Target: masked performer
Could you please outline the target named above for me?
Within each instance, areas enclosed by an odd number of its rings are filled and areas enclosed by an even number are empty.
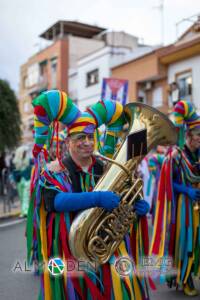
[[[192,275],[200,276],[200,210],[196,207],[200,197],[200,190],[198,186],[200,182],[200,170],[199,166],[200,150],[200,118],[197,114],[191,103],[187,101],[179,101],[174,108],[174,119],[178,129],[180,138],[179,143],[180,147],[176,147],[171,150],[165,160],[162,166],[159,184],[158,196],[156,204],[156,210],[154,228],[151,250],[151,254],[155,255],[161,258],[164,256],[172,259],[173,266],[176,270],[176,276],[167,278],[168,285],[172,286],[173,282],[177,286],[182,286],[185,294],[189,296],[196,296],[197,292],[193,284]],[[185,139],[183,139],[183,133],[185,133]]]
[[[36,143],[33,150],[36,162],[35,173],[32,184],[32,199],[30,207],[27,228],[28,260],[37,258],[39,265],[53,257],[59,257],[66,261],[73,258],[69,247],[69,232],[72,222],[78,211],[98,206],[110,212],[119,205],[120,197],[111,191],[101,191],[91,192],[103,172],[103,163],[93,155],[95,140],[95,129],[102,125],[106,124],[107,132],[103,149],[105,155],[109,156],[113,155],[118,135],[124,123],[123,108],[119,102],[101,101],[91,107],[87,112],[81,113],[64,92],[56,91],[50,91],[44,93],[33,101],[35,117],[35,139]],[[109,261],[100,267],[96,273],[83,272],[76,276],[67,271],[60,277],[53,277],[43,268],[41,272],[41,288],[40,299],[120,299],[135,299],[139,300],[148,299],[146,280],[139,276],[130,274],[124,278],[119,276],[114,266],[116,259],[122,256],[128,257],[137,263],[139,254],[144,255],[148,253],[147,236],[147,222],[144,216],[150,208],[144,199],[136,202],[134,209],[141,217],[139,223],[132,226],[129,233]],[[68,131],[67,146],[69,155],[62,160],[58,158],[62,167],[59,172],[50,172],[46,167],[45,158],[49,155],[43,146],[47,138],[49,126],[55,120],[60,121],[66,125]],[[143,242],[142,233],[146,235]]]

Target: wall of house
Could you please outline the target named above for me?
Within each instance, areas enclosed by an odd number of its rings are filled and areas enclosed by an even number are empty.
[[[167,114],[169,112],[168,109],[169,109],[168,104],[168,97],[167,82],[167,78],[163,78],[163,79],[155,81],[154,83],[154,87],[152,91],[151,98],[148,104],[152,105],[154,107],[162,112]]]
[[[47,88],[50,89],[52,88],[51,75],[51,60],[55,58],[57,58],[57,88],[62,90],[67,91],[67,74],[66,70],[68,67],[68,41],[66,40],[57,40],[56,42],[30,58],[29,59],[26,64],[25,64],[21,66],[20,77],[20,87],[19,96],[23,96],[24,92],[30,92],[33,87],[34,90],[34,86],[35,84],[37,89],[37,82],[32,85],[30,83],[26,86],[25,87],[23,79],[25,75],[28,75],[28,70],[31,66],[36,65],[44,61],[47,61],[47,84],[48,82]],[[39,78],[39,74],[38,72],[38,76]]]
[[[200,108],[200,86],[199,82],[200,74],[200,55],[194,57],[192,57],[185,60],[179,61],[168,66],[168,84],[172,83],[176,78],[176,74],[189,70],[193,71],[192,72],[192,100],[195,105],[199,110]]]
[[[137,82],[140,81],[144,80],[150,77],[152,77],[158,75],[158,63],[156,54],[154,52],[152,53],[147,55],[133,61],[114,68],[112,70],[112,77],[121,79],[125,79],[129,80],[129,89],[128,96],[129,102],[135,101],[137,96]]]
[[[105,42],[101,40],[85,38],[73,36],[70,36],[68,37],[69,41],[69,68],[73,68],[76,67],[77,61],[81,58],[105,46]]]
[[[75,85],[71,80],[76,80],[78,99],[78,105],[82,110],[99,100],[101,96],[101,92],[103,79],[111,76],[111,67],[115,61],[115,63],[122,58],[120,56],[126,55],[130,51],[126,48],[118,47],[105,47],[79,60],[77,67],[77,77],[73,76],[73,70],[70,69],[69,73],[70,81],[69,87],[69,91],[72,91]],[[96,69],[98,69],[98,83],[87,87],[87,74]]]
[[[80,60],[79,59],[77,71],[78,71],[77,85],[78,95],[78,104],[81,109],[85,109],[85,107],[94,103],[99,100],[101,95],[102,79],[105,77],[110,77],[110,59],[111,51],[110,47],[104,47],[104,48]],[[91,85],[92,86],[87,86],[87,73],[92,71],[96,69],[98,69],[98,83]]]
[[[78,74],[77,69],[69,69],[68,72],[68,94],[70,98],[74,101],[77,101],[78,99],[78,85],[77,87]]]
[[[47,60],[48,65],[47,69],[48,85],[48,89],[52,89],[51,82],[51,66],[50,62],[53,58],[57,58],[57,69],[58,67],[57,74],[57,88],[67,91],[67,79],[66,68],[68,68],[68,40],[66,39],[61,39],[59,40],[58,40],[54,43],[40,52],[33,56],[28,60],[28,64],[30,67],[30,65],[35,63],[39,63],[45,60]]]
[[[67,91],[68,87],[67,69],[68,69],[68,39],[61,39],[63,40],[58,40],[54,43],[33,56],[29,58],[25,64],[21,66],[20,71],[20,78],[19,101],[19,105],[22,122],[23,129],[25,129],[28,125],[27,120],[29,120],[33,114],[33,109],[31,103],[32,99],[31,94],[37,93],[40,89],[39,85],[40,83],[40,79],[39,64],[44,61],[48,62],[47,63],[45,77],[46,75],[46,89],[50,89],[55,88]],[[57,59],[56,80],[56,86],[52,86],[52,64],[51,66],[52,59]],[[31,76],[30,71],[31,67],[35,73]],[[25,142],[27,138],[24,136],[23,142]],[[33,79],[30,80],[29,76]],[[25,132],[27,130],[22,130]]]
[[[126,47],[132,50],[138,47],[138,38],[122,31],[121,32],[113,31],[109,31],[111,32],[106,32],[98,36],[105,40],[107,46],[122,47]]]

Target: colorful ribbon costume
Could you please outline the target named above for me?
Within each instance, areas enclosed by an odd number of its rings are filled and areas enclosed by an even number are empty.
[[[200,176],[199,172],[195,173],[194,162],[200,160],[200,150],[195,160],[192,160],[186,146],[182,149],[176,146],[169,153],[163,163],[160,176],[156,206],[155,218],[151,248],[151,254],[161,258],[165,256],[173,259],[173,267],[176,271],[175,281],[176,285],[183,285],[187,283],[192,273],[199,276],[200,274],[200,212],[193,209],[193,204],[190,198],[185,193],[175,193],[173,186],[174,181],[181,185],[188,187],[200,182]],[[200,127],[200,118],[196,113],[191,103],[187,101],[179,101],[174,108],[174,119],[177,126],[182,133],[184,130],[192,131]],[[183,146],[182,134],[180,134],[179,146]]]
[[[27,227],[27,237],[28,259],[29,261],[37,259],[39,266],[53,257],[59,257],[66,261],[69,259],[73,259],[69,248],[68,239],[69,229],[74,217],[74,213],[52,213],[48,214],[44,209],[44,201],[42,192],[42,188],[47,186],[52,189],[65,192],[72,192],[72,187],[67,172],[52,173],[47,170],[45,160],[48,156],[48,151],[44,149],[43,145],[47,143],[48,132],[50,124],[56,120],[60,121],[66,125],[69,134],[76,132],[92,132],[104,123],[107,128],[103,146],[99,149],[104,155],[113,156],[118,135],[121,130],[124,123],[123,109],[120,103],[109,101],[99,101],[85,112],[81,114],[78,109],[67,96],[64,92],[56,91],[50,91],[44,93],[33,101],[35,120],[35,145],[33,150],[36,165],[31,187],[32,197],[29,211]],[[120,277],[114,266],[115,260],[122,256],[124,256],[134,259],[135,264],[138,264],[139,254],[144,255],[148,254],[147,224],[146,217],[141,217],[139,223],[132,226],[130,233],[126,235],[125,239],[111,258],[109,262],[98,268],[97,274],[84,273],[78,277],[71,276],[66,271],[63,277],[52,277],[44,267],[40,268],[41,278],[42,277],[40,299],[50,300],[73,299],[128,299],[144,300],[149,299],[145,280],[139,276],[132,276]],[[87,174],[84,181],[80,179],[81,187],[82,191],[91,191],[95,183],[93,166]],[[142,239],[142,234],[145,234],[145,240]],[[153,284],[149,278],[150,283]]]

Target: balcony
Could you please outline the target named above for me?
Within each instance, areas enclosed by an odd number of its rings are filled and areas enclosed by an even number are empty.
[[[38,94],[48,89],[48,81],[47,77],[43,76],[39,76],[38,81],[37,83],[28,88],[28,91],[29,95]]]
[[[38,87],[40,92],[48,89],[48,80],[46,76],[40,76],[39,79],[38,83]]]

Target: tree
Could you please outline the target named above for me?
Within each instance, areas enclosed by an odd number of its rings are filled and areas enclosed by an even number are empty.
[[[7,149],[12,149],[16,146],[17,146],[20,141],[21,133],[20,125],[21,123],[19,110],[17,100],[14,92],[10,87],[8,82],[0,79],[0,152],[2,152]]]

